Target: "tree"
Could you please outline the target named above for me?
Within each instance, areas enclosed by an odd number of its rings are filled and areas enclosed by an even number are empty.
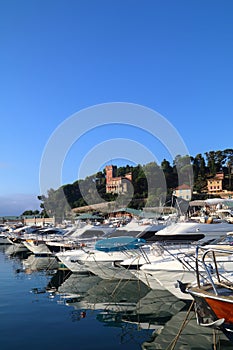
[[[209,173],[213,176],[215,175],[217,171],[216,161],[215,152],[213,151],[209,151],[211,152],[205,152],[206,157],[207,161],[207,166],[209,170]]]
[[[168,161],[164,159],[163,160],[161,163],[161,168],[165,174],[166,177],[166,174],[171,174],[173,171],[173,169],[169,162],[170,161]]]
[[[24,211],[21,215],[22,216],[36,216],[40,214],[39,210],[28,210]]]
[[[149,204],[158,205],[163,202],[164,197],[170,198],[174,188],[183,183],[192,186],[192,176],[194,176],[194,190],[200,194],[206,187],[207,176],[214,176],[218,170],[223,170],[227,179],[226,187],[231,189],[231,177],[233,162],[233,149],[226,149],[223,151],[211,151],[205,153],[205,157],[199,153],[195,157],[176,155],[172,167],[167,159],[163,159],[160,166],[155,162],[151,162],[143,166],[139,164],[133,167],[128,165],[124,166],[118,168],[118,175],[123,176],[130,171],[132,172],[132,183],[134,190],[133,198],[129,205],[130,207],[139,208]],[[101,200],[100,197],[108,202],[116,200],[117,194],[106,193],[106,188],[105,169],[94,174],[76,181],[72,184],[66,184],[57,189],[50,189],[46,195],[37,196],[41,203],[41,215],[54,216],[61,219],[72,213],[72,208],[97,203]],[[84,198],[82,193],[85,193]]]

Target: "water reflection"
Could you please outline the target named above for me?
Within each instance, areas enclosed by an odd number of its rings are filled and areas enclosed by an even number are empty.
[[[232,345],[221,332],[215,332],[211,329],[198,326],[193,311],[188,314],[190,302],[178,299],[167,291],[163,290],[152,290],[141,281],[133,280],[103,280],[99,277],[94,275],[83,275],[73,274],[67,270],[59,269],[55,258],[39,257],[33,255],[25,256],[17,254],[7,257],[15,262],[14,266],[17,271],[23,274],[37,273],[43,271],[49,278],[48,282],[40,289],[36,286],[31,291],[41,298],[46,294],[52,302],[56,304],[57,308],[64,306],[70,309],[70,317],[72,322],[89,321],[90,315],[94,315],[97,321],[105,326],[105,333],[111,328],[116,328],[120,330],[120,344],[132,344],[128,349],[133,349],[133,344],[138,344],[142,350],[163,349],[188,349],[193,350],[232,349]],[[187,316],[187,323],[183,323]],[[1,251],[5,252],[2,246]]]
[[[58,262],[55,257],[50,256],[46,257],[44,257],[36,256],[32,254],[27,257],[27,258],[23,260],[23,268],[25,271],[25,273],[32,273],[36,271],[40,271],[47,270],[45,271],[53,270],[57,270],[59,265]]]
[[[232,344],[220,333],[214,334],[212,330],[198,326],[193,312],[188,314],[187,324],[183,325],[185,319],[190,305],[190,301],[183,301],[178,299],[167,291],[161,290],[151,290],[145,285],[139,281],[100,280],[97,276],[86,276],[70,275],[58,289],[57,294],[66,305],[74,309],[71,315],[74,321],[79,321],[86,316],[88,310],[93,310],[98,311],[96,319],[108,327],[117,327],[122,330],[121,337],[121,342],[125,342],[134,339],[142,339],[141,348],[145,350],[154,349],[213,349],[213,340],[218,345],[222,344],[220,349],[232,349]]]

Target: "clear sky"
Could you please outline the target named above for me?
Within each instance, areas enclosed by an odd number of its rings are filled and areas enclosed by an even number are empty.
[[[232,148],[233,78],[233,1],[229,0],[55,0],[0,0],[0,43],[1,47],[0,64],[1,101],[0,106],[1,119],[0,200],[0,215],[18,215],[27,209],[34,209],[38,207],[37,196],[40,192],[39,177],[42,154],[49,139],[59,125],[77,112],[95,105],[112,102],[126,102],[141,105],[156,111],[169,121],[181,136],[191,156],[208,151]],[[109,138],[130,137],[150,148],[150,136],[145,136],[142,131],[119,125],[115,128],[105,125],[87,133],[82,141],[77,141],[67,154],[62,173],[62,183],[71,183],[77,179],[78,169],[80,163],[91,148]],[[169,155],[155,142],[151,148],[156,149],[155,156],[159,162]],[[111,160],[111,151],[108,156]]]

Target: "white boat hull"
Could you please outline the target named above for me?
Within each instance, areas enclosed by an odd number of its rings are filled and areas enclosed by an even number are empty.
[[[4,234],[0,234],[0,244],[3,244],[1,245],[6,244],[4,245],[8,244],[11,244],[8,239],[6,235]]]
[[[33,254],[38,255],[52,255],[52,253],[49,249],[45,243],[38,242],[31,240],[25,240],[27,241],[23,241],[23,243],[27,249],[33,253]]]
[[[128,270],[121,266],[116,262],[111,262],[101,261],[95,262],[97,261],[91,262],[87,261],[89,262],[85,262],[85,265],[89,271],[103,279],[132,279],[130,280],[136,279],[136,276],[132,274],[130,270]]]

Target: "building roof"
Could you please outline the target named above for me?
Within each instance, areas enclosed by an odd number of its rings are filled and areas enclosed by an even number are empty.
[[[184,190],[188,189],[191,190],[191,187],[185,184],[183,184],[174,189],[177,190]]]
[[[82,213],[84,214],[80,214],[77,218],[79,220],[99,220],[103,219],[103,217],[96,215],[95,215],[88,213]]]
[[[140,210],[129,208],[120,208],[122,209],[118,209],[111,212],[115,213],[119,212],[125,212],[130,214],[136,216],[144,217],[144,214],[142,210]]]
[[[194,201],[190,201],[189,204],[191,206],[205,206],[206,204],[205,200],[192,200]]]

